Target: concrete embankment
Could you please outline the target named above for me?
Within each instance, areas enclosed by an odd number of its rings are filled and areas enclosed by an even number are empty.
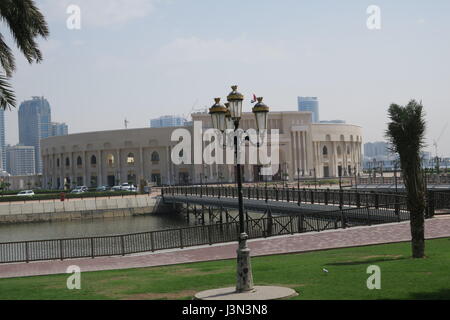
[[[151,214],[152,213],[170,212],[174,210],[173,205],[165,205],[160,197],[150,197],[147,195],[140,195],[135,197],[124,197],[73,199],[67,200],[63,202],[51,200],[47,201],[33,201],[21,203],[16,202],[4,203],[0,203],[0,224],[16,223],[35,222],[66,221],[69,220],[90,219],[120,217]]]

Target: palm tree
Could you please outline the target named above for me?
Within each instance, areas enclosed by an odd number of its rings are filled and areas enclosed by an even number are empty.
[[[407,206],[410,213],[410,221],[412,240],[412,254],[413,258],[423,258],[425,249],[424,234],[425,189],[421,165],[420,150],[424,146],[425,122],[422,104],[412,100],[405,106],[400,106],[393,103],[389,108],[389,115],[391,122],[388,123],[387,136],[392,145],[392,151],[399,154],[401,170],[405,185],[407,194]]]
[[[4,23],[3,25],[7,26],[17,46],[30,64],[34,62],[39,63],[42,59],[42,55],[35,40],[40,36],[45,39],[49,34],[48,27],[44,17],[36,6],[33,0],[0,0],[0,21]],[[0,107],[4,109],[17,106],[14,92],[8,80],[12,75],[16,68],[15,61],[11,48],[6,44],[2,33],[0,31],[0,63],[3,70],[0,70]]]

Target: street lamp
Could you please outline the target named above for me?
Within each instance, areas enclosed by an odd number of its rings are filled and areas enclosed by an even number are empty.
[[[247,240],[248,236],[245,232],[243,198],[242,188],[241,165],[238,160],[238,149],[237,136],[235,136],[234,145],[235,149],[236,169],[236,177],[238,189],[239,221],[239,246],[237,252],[237,277],[236,292],[241,293],[253,290],[253,278],[250,257],[250,250],[247,246]],[[237,86],[232,86],[232,92],[227,96],[228,103],[226,108],[219,105],[220,100],[216,100],[216,104],[211,107],[210,113],[213,119],[213,127],[223,132],[225,129],[234,129],[235,133],[238,129],[242,113],[242,108],[244,96],[237,91]],[[257,127],[258,131],[266,130],[268,117],[269,108],[262,102],[263,98],[258,98],[258,103],[254,106],[252,111],[255,115]]]

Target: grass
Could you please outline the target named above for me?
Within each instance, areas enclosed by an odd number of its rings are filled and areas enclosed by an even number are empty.
[[[427,258],[423,259],[411,259],[410,243],[403,243],[321,251],[299,254],[280,255],[252,258],[253,272],[256,285],[280,285],[294,288],[299,294],[296,299],[450,299],[450,238],[427,240],[426,245]],[[191,299],[195,292],[207,289],[231,286],[235,285],[235,260],[218,261],[159,267],[81,273],[81,290],[67,290],[66,285],[67,275],[58,275],[4,279],[0,279],[0,299]],[[381,269],[381,290],[367,290],[366,283],[369,276],[366,272],[368,265],[378,265]],[[328,273],[323,272],[323,268],[328,269]]]

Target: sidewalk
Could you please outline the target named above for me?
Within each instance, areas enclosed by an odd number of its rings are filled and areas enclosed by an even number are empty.
[[[56,274],[65,273],[68,266],[75,265],[79,266],[83,272],[92,271],[147,267],[226,259],[232,259],[236,257],[237,242],[208,246],[160,251],[153,253],[146,253],[116,257],[88,258],[59,261],[48,261],[27,263],[5,264],[0,264],[0,278]],[[364,227],[357,227],[349,229],[343,229],[276,237],[248,241],[252,256],[260,256],[277,254],[294,253],[337,248],[409,241],[411,240],[409,221],[405,222]],[[425,232],[426,239],[450,237],[450,216],[441,216],[426,221]]]

